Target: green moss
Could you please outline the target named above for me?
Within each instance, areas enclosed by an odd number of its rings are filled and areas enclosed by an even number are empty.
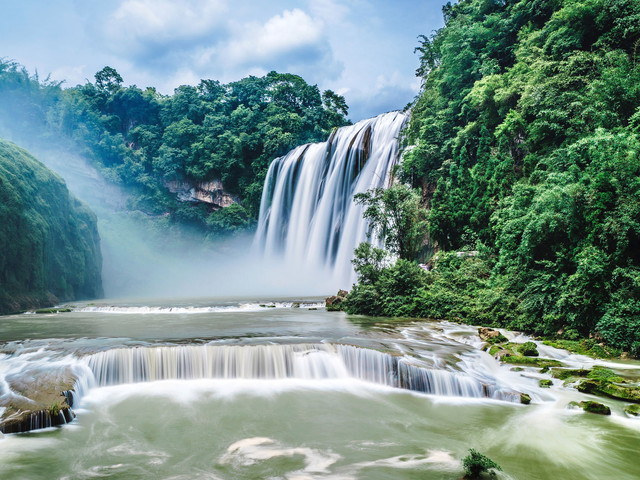
[[[501,350],[501,347],[500,347],[496,345],[491,345],[491,346],[488,351],[488,353],[492,356],[493,356]]]
[[[638,404],[632,404],[634,405],[629,405],[625,407],[625,412],[630,415],[635,416],[640,416],[640,405]]]
[[[551,380],[547,379],[541,379],[539,382],[539,386],[542,388],[550,388],[553,384],[553,382]]]
[[[539,354],[535,343],[530,341],[529,341],[522,344],[517,347],[518,352],[525,356],[538,356]]]
[[[559,368],[551,369],[551,375],[555,378],[562,380],[566,380],[577,377],[586,377],[590,372],[590,370],[584,369],[571,369]]]
[[[520,401],[521,403],[526,405],[530,404],[531,400],[531,397],[527,394],[521,393],[520,396]]]
[[[620,356],[621,352],[620,350],[609,346],[604,346],[597,343],[592,339],[575,340],[557,339],[547,339],[542,342],[546,345],[567,350],[571,352],[596,358],[612,358]]]
[[[507,342],[508,340],[505,336],[499,333],[498,335],[491,337],[487,338],[486,342],[492,344],[498,344]]]
[[[563,365],[559,361],[552,359],[538,358],[534,357],[516,356],[508,356],[510,357],[501,358],[502,361],[509,364],[527,365],[541,367],[556,367]]]
[[[600,403],[592,401],[585,401],[580,403],[584,411],[591,413],[602,415],[612,415],[609,407]]]
[[[585,393],[610,397],[612,398],[640,403],[640,389],[632,385],[622,385],[600,380],[589,379],[581,382],[577,388],[581,393]],[[616,379],[620,377],[612,377]]]
[[[605,382],[622,382],[625,380],[619,376],[611,370],[601,366],[594,366],[593,370],[588,374],[588,378]]]

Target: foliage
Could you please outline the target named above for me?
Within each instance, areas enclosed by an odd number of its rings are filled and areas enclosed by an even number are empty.
[[[521,0],[507,1],[465,0],[444,6],[445,27],[429,37],[420,37],[418,73],[424,86],[414,105],[405,137],[406,147],[398,176],[421,190],[428,209],[428,236],[433,247],[440,251],[415,298],[407,298],[412,314],[506,327],[577,342],[592,336],[592,353],[606,355],[618,348],[640,356],[640,61],[640,3],[630,0]],[[481,250],[477,257],[451,254]]]
[[[355,201],[366,206],[363,216],[385,241],[386,248],[391,252],[406,260],[414,260],[417,256],[423,241],[426,224],[426,211],[420,206],[420,194],[403,184],[395,184],[386,189],[379,188],[355,195]]]
[[[249,77],[226,85],[214,80],[203,80],[196,86],[184,85],[175,89],[173,95],[161,95],[152,87],[141,89],[134,85],[125,87],[121,75],[113,68],[107,66],[95,74],[95,82],[64,89],[57,83],[39,79],[14,62],[0,60],[0,118],[12,118],[0,127],[22,143],[73,142],[109,179],[133,188],[129,207],[151,215],[169,215],[172,220],[193,225],[214,235],[237,231],[252,225],[257,216],[263,183],[270,162],[299,144],[326,139],[333,128],[345,125],[348,108],[343,97],[329,90],[321,93],[317,86],[307,84],[300,76],[271,72],[263,77]],[[222,181],[225,190],[239,200],[231,213],[218,214],[214,208],[179,202],[169,190],[169,183],[184,182],[194,185],[216,179]]]
[[[102,260],[95,216],[88,207],[70,195],[63,180],[22,149],[11,143],[0,139],[0,245],[0,314],[55,301],[98,297],[102,295],[101,274]]]
[[[465,478],[470,479],[479,479],[483,473],[487,473],[491,470],[497,470],[501,471],[502,469],[498,464],[484,455],[473,449],[470,449],[468,455],[463,460],[463,465],[465,472]]]

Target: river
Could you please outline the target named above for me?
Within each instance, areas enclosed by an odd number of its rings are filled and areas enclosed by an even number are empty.
[[[9,395],[7,379],[67,368],[78,378],[74,405],[75,419],[67,425],[19,434],[6,434],[0,438],[0,478],[5,479],[384,479],[459,479],[462,475],[461,459],[474,447],[504,468],[501,479],[637,479],[640,468],[640,420],[625,416],[622,402],[599,399],[612,408],[612,416],[605,417],[568,408],[569,401],[587,398],[556,379],[550,390],[537,387],[540,378],[552,378],[535,368],[514,371],[478,349],[481,344],[474,327],[443,322],[375,319],[325,311],[320,298],[281,299],[276,302],[247,298],[230,301],[199,299],[101,301],[95,304],[75,304],[73,312],[57,314],[23,314],[0,318],[0,394]],[[595,361],[540,345],[541,353],[575,367],[592,365]],[[631,372],[639,372],[640,362],[612,365]],[[532,396],[531,406],[518,403],[519,392]],[[517,342],[527,338],[504,332]]]

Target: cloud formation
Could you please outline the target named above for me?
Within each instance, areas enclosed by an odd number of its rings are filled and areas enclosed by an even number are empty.
[[[143,58],[148,55],[161,53],[160,49],[170,50],[198,45],[224,34],[226,26],[224,20],[227,9],[226,0],[183,0],[179,2],[168,0],[125,0],[110,16],[106,23],[104,33],[110,48],[125,56],[134,56]]]
[[[262,75],[272,70],[297,74],[323,90],[330,89],[345,95],[353,121],[391,109],[403,108],[417,93],[420,86],[413,75],[418,61],[413,52],[419,34],[428,34],[443,23],[439,10],[444,0],[394,0],[270,0],[257,3],[253,0],[103,0],[96,2],[81,0],[65,0],[64,5],[48,0],[31,0],[27,2],[7,2],[0,17],[0,54],[24,64],[31,71],[38,70],[43,76],[52,71],[55,80],[66,80],[66,86],[83,83],[106,65],[113,67],[123,76],[125,84],[135,84],[141,87],[154,86],[163,93],[170,93],[180,84],[196,84],[201,79],[216,79],[226,83],[251,75]]]

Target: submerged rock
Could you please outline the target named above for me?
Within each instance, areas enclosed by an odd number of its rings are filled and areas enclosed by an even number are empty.
[[[640,416],[640,404],[634,404],[626,406],[624,411],[629,415],[636,416],[636,417]]]
[[[609,407],[600,403],[592,401],[584,401],[579,403],[581,407],[582,407],[584,411],[591,413],[602,415],[606,415],[607,416],[612,414]]]
[[[69,423],[75,416],[71,408],[71,396],[69,392],[73,389],[76,379],[74,375],[67,369],[62,370],[46,371],[38,370],[24,371],[19,374],[7,377],[10,391],[4,394],[0,400],[0,406],[6,407],[0,419],[0,433],[19,433]]]

